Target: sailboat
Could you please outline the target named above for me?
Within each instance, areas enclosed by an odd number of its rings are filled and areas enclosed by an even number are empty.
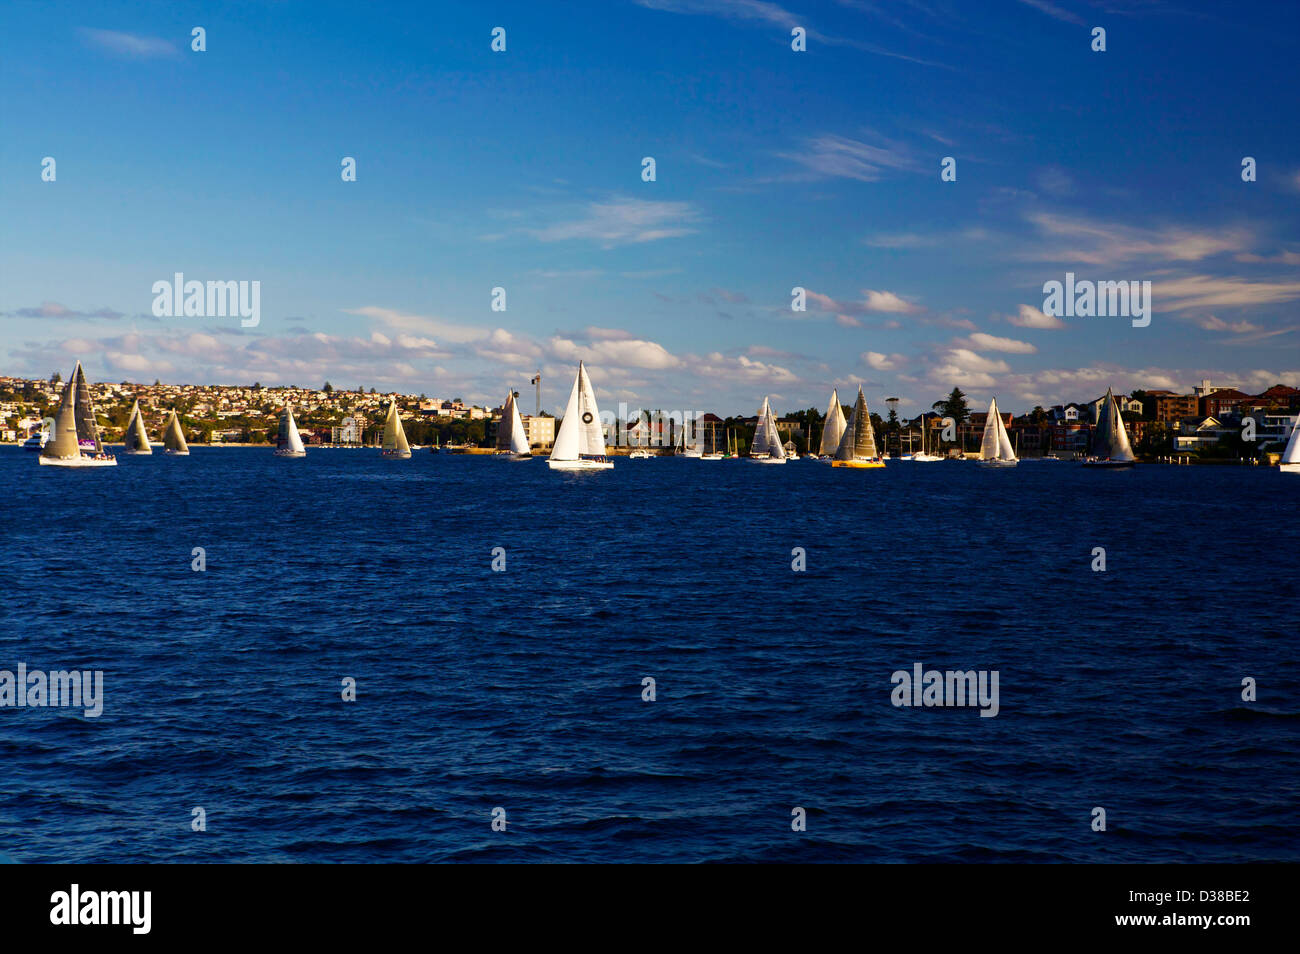
[[[785,464],[786,454],[776,427],[774,415],[766,395],[758,414],[754,441],[750,448],[749,456],[751,460],[766,464]]]
[[[612,469],[614,463],[605,456],[605,444],[593,389],[583,363],[580,362],[574,384],[548,462],[548,468],[565,470],[595,470]]]
[[[189,451],[176,411],[172,409],[164,429],[164,445],[166,454],[175,456],[188,455]]]
[[[700,459],[709,461],[720,460],[724,458],[724,454],[718,451],[716,447],[716,424],[711,423],[711,429],[709,432],[708,450],[700,455]]]
[[[130,416],[124,434],[124,441],[125,445],[123,453],[134,455],[148,455],[152,453],[152,449],[147,434],[137,398],[133,404]]]
[[[832,462],[832,467],[867,468],[882,468],[886,465],[880,457],[875,444],[874,435],[869,413],[863,392],[860,385],[854,407]]]
[[[702,438],[698,429],[698,419],[684,418],[680,432],[681,436],[680,456],[692,459],[701,459],[704,455]],[[687,440],[688,422],[689,420],[690,441]]]
[[[1293,425],[1288,442],[1279,463],[1279,470],[1283,473],[1300,473],[1300,415],[1297,415],[1296,420]]]
[[[654,456],[644,445],[639,443],[635,449],[631,450],[628,456],[628,460],[634,460],[649,459]],[[641,418],[638,413],[637,429],[641,432],[643,423],[648,428],[650,423]],[[650,438],[647,432],[645,439],[648,444]]]
[[[73,375],[64,387],[51,438],[44,444],[39,459],[39,465],[71,467],[116,466],[116,459],[105,451],[99,433],[94,409],[82,368],[78,361]]]
[[[498,429],[495,456],[506,457],[511,460],[530,460],[531,456],[527,435],[521,420],[513,390],[511,390],[503,407],[502,418]]]
[[[838,396],[837,389],[833,388],[830,404],[827,411],[820,447],[820,455],[818,459],[823,462],[829,463],[833,460],[846,428],[846,423]]]
[[[991,401],[981,445],[980,459],[979,463],[986,466],[1013,466],[1017,464],[1018,458],[1013,448],[994,397]]]
[[[305,449],[299,434],[292,412],[291,405],[286,404],[281,414],[276,444],[275,456],[284,457],[306,457]]]
[[[405,459],[410,458],[412,453],[397,411],[395,397],[390,402],[383,428],[381,457],[391,459]]]
[[[1118,468],[1133,467],[1136,461],[1123,420],[1110,388],[1108,388],[1100,414],[1093,441],[1093,454],[1083,461],[1084,466]]]

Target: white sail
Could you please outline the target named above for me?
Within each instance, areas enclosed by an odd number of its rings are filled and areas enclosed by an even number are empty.
[[[1300,464],[1300,415],[1297,415],[1287,444],[1279,463],[1293,465]]]
[[[838,396],[837,389],[833,389],[831,399],[827,411],[820,447],[820,453],[824,456],[834,455],[839,445],[846,427],[846,422]]]
[[[1131,462],[1135,460],[1125,425],[1113,395],[1112,390],[1108,388],[1101,411],[1093,444],[1093,455],[1100,459],[1121,462]]]
[[[1017,461],[1017,458],[994,397],[990,404],[981,446],[981,460]]]
[[[305,448],[300,437],[290,405],[286,404],[281,417],[277,442],[277,453],[283,456],[296,456],[305,455]]]
[[[528,455],[530,451],[527,434],[521,419],[516,401],[511,400],[510,447],[511,452],[516,455]]]
[[[151,448],[137,399],[134,401],[132,411],[124,433],[125,452],[134,454],[147,455],[153,453]]]
[[[779,447],[781,443],[775,429],[773,417],[767,395],[765,396],[756,418],[756,426],[754,440],[750,448],[750,457],[760,457],[777,456],[772,453],[774,445]]]
[[[605,444],[594,393],[584,366],[581,362],[549,459],[555,461],[575,461],[588,456],[604,457],[605,453]]]
[[[770,437],[770,444],[768,456],[774,459],[784,459],[788,456],[785,450],[777,429],[774,413],[769,404],[767,416],[767,430]]]

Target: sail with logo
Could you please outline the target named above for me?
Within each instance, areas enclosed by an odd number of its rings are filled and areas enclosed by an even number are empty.
[[[138,400],[134,401],[129,420],[124,433],[124,453],[135,455],[147,455],[153,452],[148,438]]]
[[[164,429],[164,442],[166,455],[187,456],[189,452],[177,412],[172,409]]]
[[[42,449],[38,464],[45,466],[82,467],[116,466],[116,459],[105,451],[100,437],[93,404],[81,365],[78,360],[73,375],[65,385],[55,419],[53,434]]]
[[[604,439],[593,389],[584,365],[581,361],[548,462],[548,467],[560,470],[604,470],[613,468],[613,462],[607,458]]]
[[[296,458],[305,457],[305,448],[299,435],[290,404],[286,404],[281,414],[276,444],[275,456]]]
[[[511,460],[527,460],[531,458],[527,434],[520,416],[515,393],[511,390],[503,407],[502,417],[498,428],[495,455],[505,457]]]
[[[871,468],[882,468],[886,465],[881,458],[874,439],[874,431],[863,391],[860,385],[855,404],[831,466],[862,469]]]
[[[411,457],[411,451],[396,405],[395,398],[391,400],[383,428],[381,457],[393,459],[406,459]]]
[[[775,417],[766,395],[757,417],[755,437],[749,452],[750,459],[759,463],[770,464],[784,464],[786,460],[786,453],[775,423]]]
[[[1136,461],[1123,420],[1111,389],[1108,388],[1102,407],[1099,411],[1097,425],[1094,433],[1092,455],[1083,461],[1084,466],[1103,468],[1122,468],[1133,467]]]
[[[988,466],[1015,466],[1019,461],[1012,445],[1001,414],[994,398],[990,404],[981,445],[980,464]]]

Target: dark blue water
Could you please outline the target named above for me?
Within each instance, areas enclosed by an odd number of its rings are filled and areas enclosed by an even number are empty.
[[[38,467],[33,453],[0,449],[0,669],[104,669],[106,706],[97,720],[67,709],[0,709],[0,851],[22,861],[1140,861],[1300,860],[1300,687],[1296,623],[1300,480],[1272,469],[1147,467],[1107,474],[1041,461],[992,472],[967,463],[893,464],[884,471],[846,471],[804,461],[771,468],[743,462],[619,461],[612,473],[566,476],[532,463],[418,453],[410,462],[381,461],[374,451],[310,451],[306,460],[276,460],[268,450],[196,448],[188,459],[122,457],[114,470],[70,472]],[[1001,713],[982,719],[975,708],[894,708],[890,673],[918,662],[935,669],[998,669]],[[1244,676],[1258,679],[1258,702],[1240,700]],[[808,831],[791,831],[792,807],[807,809]],[[1107,809],[1107,832],[1090,830],[1093,806]],[[341,701],[342,677],[357,679],[357,701]],[[807,572],[792,572],[792,547],[806,548]],[[206,809],[207,832],[190,831],[193,807]],[[644,676],[657,680],[657,702],[641,701]],[[193,547],[206,548],[207,572],[191,570]],[[490,829],[495,806],[507,809],[507,832]],[[506,572],[492,572],[492,548],[506,548]],[[1106,548],[1107,572],[1090,570],[1096,546]]]

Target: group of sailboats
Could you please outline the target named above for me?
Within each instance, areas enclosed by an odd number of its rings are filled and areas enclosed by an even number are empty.
[[[74,372],[64,387],[52,430],[41,449],[39,464],[46,466],[75,467],[95,467],[116,466],[116,458],[105,450],[97,422],[96,413],[82,366],[77,362]],[[153,453],[137,399],[133,405],[126,429],[124,453],[134,455],[147,455]],[[164,431],[164,445],[167,455],[188,455],[189,451],[176,412],[172,409]]]
[[[847,421],[831,463],[833,467],[843,467],[859,469],[876,468],[884,468],[885,464],[875,444],[874,432],[863,391],[860,385],[853,410]]]
[[[1126,428],[1111,389],[1108,388],[1093,437],[1092,454],[1083,461],[1084,466],[1100,468],[1120,468],[1133,467],[1137,461],[1131,446]]]

